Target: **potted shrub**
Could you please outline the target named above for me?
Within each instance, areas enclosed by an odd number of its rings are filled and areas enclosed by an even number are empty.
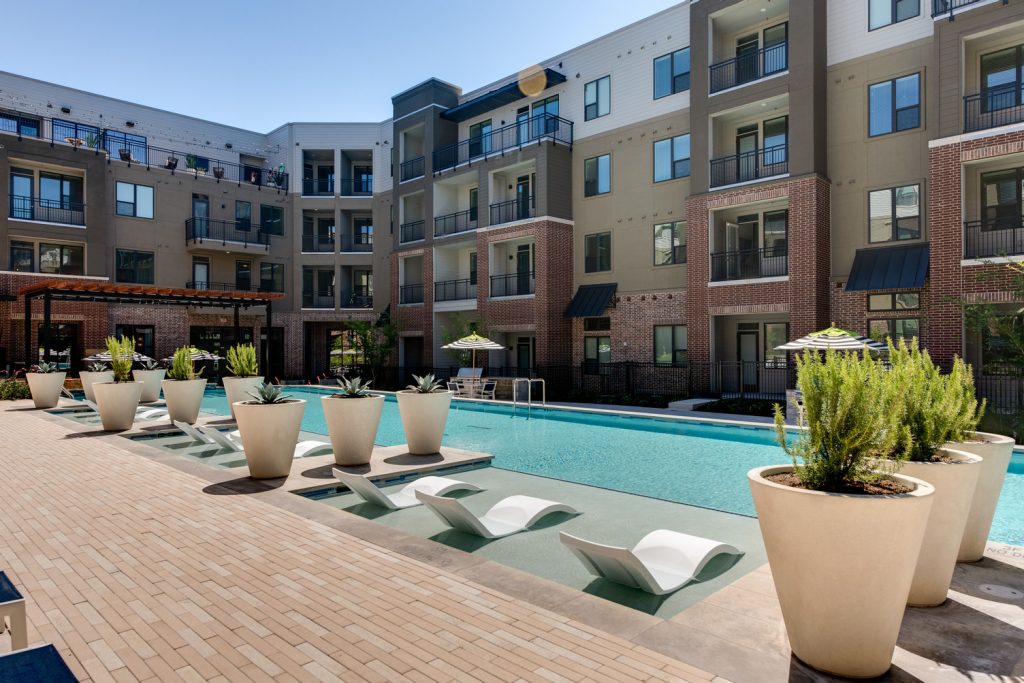
[[[183,347],[176,350],[173,356],[171,366],[167,372],[167,378],[160,381],[171,422],[178,421],[194,424],[197,420],[207,381],[199,376],[195,371],[191,355],[198,350],[188,347]]]
[[[321,401],[336,463],[342,466],[364,465],[370,462],[379,422],[384,404],[384,396],[371,394],[368,390],[370,382],[362,382],[361,378],[357,377],[350,380],[343,377],[339,384],[340,392],[327,396],[322,396]]]
[[[306,402],[283,395],[278,387],[265,383],[259,387],[250,400],[235,402],[234,408],[244,452],[252,478],[272,478],[287,477],[290,472]]]
[[[144,403],[150,403],[158,400],[160,396],[161,382],[164,378],[166,373],[165,369],[160,367],[159,363],[151,359],[149,359],[143,362],[143,368],[134,370],[133,375],[135,380],[143,383],[143,388],[140,401]]]
[[[58,403],[67,372],[59,371],[56,363],[41,362],[33,367],[31,372],[26,373],[26,377],[34,404],[37,409],[54,408]]]
[[[415,382],[396,394],[403,428],[407,441],[408,453],[415,455],[425,455],[439,453],[453,392],[440,389],[441,383],[431,374],[421,377],[413,375]]]
[[[114,380],[114,373],[110,370],[101,362],[94,362],[89,364],[89,370],[80,372],[79,376],[86,399],[90,401],[95,401],[95,395],[93,391],[92,385],[97,382],[110,382]]]
[[[803,392],[804,414],[797,434],[788,438],[781,406],[776,406],[775,422],[779,443],[793,459],[793,464],[752,469],[748,477],[774,581],[793,653],[812,667],[836,675],[863,678],[879,676],[889,669],[935,489],[925,482],[894,473],[898,462],[890,461],[887,469],[878,470],[874,459],[893,452],[910,437],[902,419],[900,390],[877,360],[848,353],[808,351],[797,359],[798,387]]]
[[[234,376],[222,378],[227,400],[230,408],[232,417],[235,418],[234,403],[248,399],[263,383],[263,379],[259,375],[259,371],[256,352],[253,344],[239,344],[229,349],[226,355],[228,371]]]
[[[103,428],[107,431],[122,431],[132,428],[138,408],[143,386],[142,382],[131,381],[131,375],[135,346],[134,339],[107,337],[107,346],[111,359],[111,367],[114,376],[113,381],[93,383],[93,388]]]

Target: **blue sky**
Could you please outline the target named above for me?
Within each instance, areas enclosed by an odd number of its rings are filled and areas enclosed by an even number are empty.
[[[0,69],[131,101],[264,132],[288,121],[378,121],[390,117],[390,96],[433,75],[471,90],[679,2],[675,0],[518,0],[503,3],[465,0],[422,2],[403,0],[350,1],[264,0],[150,0],[87,2],[80,0],[46,0],[44,14],[35,3],[11,3],[4,9],[4,49]]]

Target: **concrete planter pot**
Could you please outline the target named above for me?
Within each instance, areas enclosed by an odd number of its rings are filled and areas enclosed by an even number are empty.
[[[92,384],[104,431],[124,431],[132,428],[143,389],[143,384],[139,382],[99,382]]]
[[[396,393],[403,428],[407,441],[408,453],[415,455],[431,455],[439,452],[452,398],[452,391],[442,391],[426,394],[404,389]]]
[[[133,370],[133,376],[136,381],[144,384],[140,401],[143,403],[150,403],[158,400],[160,396],[161,386],[161,381],[165,378],[166,370],[162,369],[154,370]]]
[[[935,489],[925,482],[898,474],[894,477],[917,486],[911,493],[888,495],[847,495],[800,489],[773,483],[764,477],[794,471],[793,465],[756,468],[747,474],[793,654],[810,666],[835,675],[862,678],[879,676],[889,670]]]
[[[252,394],[262,385],[264,381],[262,377],[256,376],[254,377],[223,377],[223,383],[232,418],[235,418],[234,404],[238,402],[243,402],[253,400]]]
[[[287,400],[276,404],[265,404],[249,401],[238,402],[234,405],[240,436],[251,477],[258,479],[287,477],[290,472],[296,445],[306,404],[306,400]]]
[[[95,395],[92,388],[93,384],[99,382],[114,382],[114,374],[112,370],[98,372],[80,371],[79,376],[86,399],[90,401],[95,401]]]
[[[160,382],[171,421],[181,421],[193,425],[197,420],[207,380],[203,379],[185,380],[173,380],[165,379]]]
[[[45,409],[57,407],[67,372],[40,373],[28,372],[26,377],[34,404],[37,409]]]
[[[994,515],[1014,446],[1014,441],[1009,437],[989,433],[975,432],[976,441],[950,443],[946,445],[956,450],[973,454],[981,457],[982,461],[977,485],[960,545],[957,560],[961,562],[977,562],[983,557]]]
[[[322,395],[321,401],[336,463],[342,466],[364,465],[370,462],[379,422],[384,407],[384,395],[372,395],[360,398],[336,398]]]

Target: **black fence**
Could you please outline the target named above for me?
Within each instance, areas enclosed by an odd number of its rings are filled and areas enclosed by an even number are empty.
[[[340,194],[343,196],[367,196],[372,194],[373,190],[372,176],[364,176],[359,178],[349,179],[342,179],[340,182]]]
[[[439,237],[474,230],[478,227],[477,214],[476,210],[466,210],[434,218],[434,236]]]
[[[264,231],[257,225],[246,222],[241,222],[204,218],[190,218],[185,221],[185,234],[186,242],[197,243],[202,243],[206,241],[219,242],[223,245],[229,242],[240,243],[246,246],[261,246],[269,249],[270,233]]]
[[[767,76],[785,71],[788,67],[788,42],[782,42],[714,64],[709,67],[710,76],[709,91],[714,93],[761,79]]]
[[[425,237],[424,232],[425,220],[419,220],[400,225],[400,243],[404,243],[421,240]]]
[[[461,279],[457,280],[441,281],[434,283],[434,296],[435,302],[476,299],[477,295],[477,287],[476,283],[470,279]]]
[[[784,276],[788,274],[788,250],[786,245],[772,247],[712,253],[710,257],[711,281],[722,281]]]
[[[932,0],[932,18],[948,13],[951,21],[953,18],[952,13],[956,10],[984,1],[982,0]],[[1002,0],[1003,4],[1007,4],[1008,0]]]
[[[710,186],[715,187],[728,185],[781,175],[788,173],[788,145],[778,145],[710,160]]]
[[[27,196],[11,195],[9,218],[80,226],[85,226],[85,204],[63,200],[53,200]]]
[[[1017,255],[1024,254],[1024,223],[1020,217],[1005,219],[968,221],[964,223],[964,258],[988,258],[1006,255]]]
[[[984,92],[964,97],[964,132],[967,133],[1002,126],[1024,122],[1024,105],[1016,85],[1012,85],[1008,88],[1004,86],[990,89]]]
[[[307,178],[302,181],[302,195],[307,196],[330,196],[334,194],[334,178]]]
[[[310,291],[304,291],[302,298],[302,308],[329,309],[334,309],[336,304],[334,291],[329,289],[328,290]]]
[[[330,253],[335,251],[335,239],[333,235],[318,235],[304,234],[302,237],[302,252],[326,252]]]
[[[425,157],[421,156],[401,163],[400,168],[400,182],[414,179],[425,175]]]
[[[528,219],[534,217],[534,196],[522,197],[493,204],[490,205],[490,225],[496,225],[509,222]]]
[[[494,275],[490,277],[490,294],[491,298],[499,297],[522,296],[535,294],[535,274],[532,270],[528,272],[520,272],[501,275]]]
[[[401,286],[399,290],[400,297],[399,304],[414,304],[423,303],[424,297],[424,288],[422,284],[411,284]]]
[[[551,114],[539,114],[438,149],[433,152],[433,170],[435,174],[474,160],[487,158],[488,156],[519,148],[529,143],[541,140],[549,140],[571,146],[573,142],[573,122]]]

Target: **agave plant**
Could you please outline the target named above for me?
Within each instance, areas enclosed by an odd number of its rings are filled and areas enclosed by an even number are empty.
[[[97,373],[104,372],[108,369],[103,362],[90,362],[88,365],[88,371]]]
[[[342,377],[339,381],[340,392],[331,395],[331,398],[363,398],[369,396],[369,386],[373,380],[363,382],[360,376],[350,379]]]
[[[433,373],[422,376],[413,375],[414,383],[407,386],[407,389],[418,393],[425,394],[434,393],[441,385],[441,381],[435,378]]]
[[[283,403],[290,399],[290,395],[282,394],[282,389],[267,382],[257,388],[255,393],[248,394],[255,399],[254,403],[267,405]]]
[[[147,359],[142,362],[143,370],[150,371],[156,370],[160,369],[160,363],[153,359]]]
[[[33,366],[33,371],[40,374],[48,374],[57,372],[59,369],[58,363],[41,362]]]

